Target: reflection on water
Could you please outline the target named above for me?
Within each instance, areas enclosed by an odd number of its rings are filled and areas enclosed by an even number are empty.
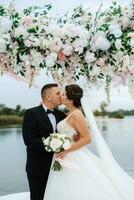
[[[17,192],[24,191],[28,190],[27,182],[25,172],[25,146],[24,146],[21,133],[22,133],[21,128],[3,128],[1,129],[0,130],[0,195]]]
[[[11,193],[27,191],[28,189],[27,181],[25,171],[25,158],[26,160],[25,147],[22,138],[22,133],[21,128],[17,128],[1,128],[0,131],[0,195]],[[127,118],[116,120],[118,119],[107,119],[97,118],[97,122],[99,129],[109,146],[114,156],[118,162],[124,169],[130,175],[134,177],[134,156],[133,152],[134,148],[134,137],[133,133],[134,127],[134,117],[125,117]],[[95,152],[94,144],[89,144],[89,148]]]

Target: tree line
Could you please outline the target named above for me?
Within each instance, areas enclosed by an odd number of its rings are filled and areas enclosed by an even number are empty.
[[[8,107],[4,104],[0,104],[0,115],[13,115],[22,117],[23,116],[26,109],[22,108],[21,105],[18,104],[16,107],[17,108],[12,108]]]
[[[129,116],[134,115],[134,110],[126,110],[120,109],[116,111],[110,111],[106,110],[107,104],[104,102],[102,102],[100,106],[100,109],[102,110],[97,110],[97,108],[94,112],[95,117],[96,116],[100,116],[104,117],[105,116],[119,118],[123,118],[125,116]],[[4,104],[0,104],[0,116],[16,116],[23,117],[26,110],[25,108],[22,108],[22,106],[18,104],[16,107],[17,108],[12,108],[8,107]]]

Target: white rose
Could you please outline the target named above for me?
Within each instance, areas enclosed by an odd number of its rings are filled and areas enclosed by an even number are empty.
[[[86,41],[89,37],[89,33],[84,27],[82,30],[82,27],[79,35],[80,38],[85,40]]]
[[[57,54],[53,52],[54,53],[52,53],[46,57],[45,62],[46,60],[46,67],[49,68],[53,67],[54,66],[57,59]]]
[[[105,38],[100,36],[100,37],[97,38],[94,44],[95,44],[95,49],[98,50],[100,49],[101,50],[105,51],[109,49],[111,45],[109,41]]]
[[[53,58],[54,61],[58,60],[57,59],[57,53],[53,52],[49,55]]]
[[[79,32],[79,31],[76,26],[77,25],[71,24],[67,24],[63,27],[66,29],[66,34],[70,37],[74,37],[78,36]]]
[[[47,56],[45,60],[46,60],[46,67],[49,68],[53,67],[55,65],[55,61],[50,58],[52,57],[48,56]]]
[[[85,57],[85,61],[89,64],[95,61],[96,60],[95,55],[96,54],[89,52],[91,51],[87,51]]]
[[[30,53],[32,57],[31,58],[31,65],[35,67],[39,67],[39,66],[43,61],[43,56],[40,54],[42,53],[40,53],[35,50],[31,50]]]
[[[67,56],[71,55],[73,51],[73,50],[72,46],[71,46],[67,44],[66,43],[63,47],[63,53]]]
[[[0,20],[0,32],[6,33],[6,32],[10,31],[12,26],[12,22],[10,18],[8,17],[1,17]]]
[[[15,29],[15,37],[18,37],[22,35],[24,40],[25,39],[29,36],[29,34],[25,28],[26,27],[20,26],[19,27]]]
[[[88,44],[87,40],[81,39],[76,39],[73,43],[74,50],[80,54],[83,53],[83,48]]]
[[[112,34],[117,38],[121,36],[122,34],[122,32],[118,23],[117,25],[116,23],[114,24],[114,23],[110,25],[109,28],[110,33]]]
[[[61,49],[63,45],[63,44],[60,38],[56,37],[53,39],[51,38],[48,42],[48,48],[53,52],[59,52]]]
[[[94,36],[92,39],[90,44],[91,46],[92,51],[95,51],[100,49],[101,50],[105,51],[109,49],[111,44],[110,43],[106,38],[106,34],[102,31],[98,31]]]
[[[57,139],[52,139],[51,143],[50,141],[50,146],[53,150],[54,152],[59,148],[60,148],[63,142],[61,140]]]
[[[2,53],[6,52],[6,41],[4,39],[0,39],[0,53]]]

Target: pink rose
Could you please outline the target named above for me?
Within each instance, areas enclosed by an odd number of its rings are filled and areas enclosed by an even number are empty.
[[[30,16],[26,16],[25,18],[24,16],[24,20],[23,23],[25,27],[29,27],[33,25],[33,20]]]
[[[27,39],[27,40],[24,41],[24,43],[26,47],[30,47],[32,43],[31,42],[31,41]]]
[[[66,57],[66,55],[62,52],[64,51],[61,51],[58,56],[59,59],[63,61],[65,61]]]

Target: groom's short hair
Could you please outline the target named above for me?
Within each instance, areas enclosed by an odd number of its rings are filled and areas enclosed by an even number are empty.
[[[42,87],[41,92],[41,96],[42,98],[45,97],[46,93],[47,90],[53,88],[53,87],[57,87],[59,86],[55,83],[49,83],[51,84],[47,84]]]

